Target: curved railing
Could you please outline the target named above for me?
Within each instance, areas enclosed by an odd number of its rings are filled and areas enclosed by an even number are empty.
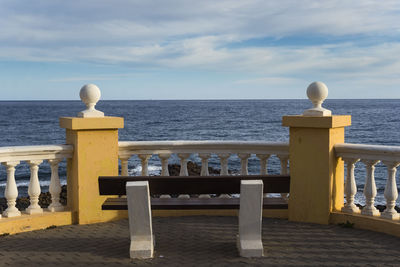
[[[400,164],[400,147],[394,146],[371,145],[353,144],[345,143],[347,144],[337,144],[334,146],[335,152],[337,157],[341,157],[345,163],[347,171],[345,186],[344,190],[346,198],[346,203],[341,212],[356,214],[361,213],[362,215],[373,216],[379,216],[386,219],[393,220],[399,220],[399,215],[395,208],[395,203],[398,196],[398,191],[396,183],[396,174],[397,168]],[[387,179],[384,194],[386,202],[386,209],[381,213],[374,205],[375,199],[377,192],[374,175],[375,173],[375,166],[378,162],[382,162],[387,168]],[[354,198],[357,191],[356,181],[354,175],[355,162],[361,161],[365,165],[366,171],[365,184],[363,192],[365,199],[366,206],[361,210],[354,204]]]
[[[16,206],[16,200],[18,196],[18,188],[15,179],[15,167],[17,166],[23,161],[27,162],[30,167],[30,180],[28,189],[28,193],[30,200],[30,206],[23,212],[27,214],[38,214],[43,213],[43,209],[39,205],[39,196],[41,192],[38,174],[39,166],[43,161],[48,161],[51,168],[51,177],[49,189],[51,196],[51,203],[47,209],[52,212],[63,211],[64,209],[60,202],[61,184],[59,179],[58,168],[59,164],[63,159],[72,157],[73,153],[73,146],[69,145],[41,145],[39,146],[26,146],[4,147],[0,147],[0,163],[6,167],[7,175],[7,181],[4,195],[7,201],[7,209],[1,214],[5,217],[13,217],[20,216],[21,212]]]
[[[141,161],[142,169],[142,176],[148,175],[148,161],[151,156],[155,154],[160,158],[162,168],[161,175],[168,176],[168,160],[172,154],[177,154],[180,160],[181,167],[180,174],[182,176],[188,175],[187,165],[188,159],[192,154],[197,154],[201,160],[201,175],[208,175],[208,161],[213,153],[217,155],[220,161],[221,168],[220,175],[228,175],[228,159],[233,154],[237,154],[240,159],[241,169],[240,173],[244,175],[248,174],[248,160],[252,154],[256,155],[260,161],[260,174],[267,174],[267,169],[268,159],[271,155],[275,155],[280,159],[281,165],[281,174],[287,174],[287,168],[289,156],[289,144],[281,142],[280,143],[249,141],[133,141],[119,141],[119,156],[121,163],[121,175],[128,175],[128,161],[133,155],[137,155]]]

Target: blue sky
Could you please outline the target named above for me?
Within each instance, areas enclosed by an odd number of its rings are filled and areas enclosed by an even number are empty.
[[[324,81],[329,89],[329,98],[400,98],[400,0],[371,1],[323,1],[301,0],[259,1],[255,0],[237,1],[223,0],[183,1],[146,1],[98,0],[72,1],[42,0],[34,1],[0,0],[0,100],[14,100],[53,99],[62,100],[79,99],[79,90],[84,84],[93,83],[99,86],[102,92],[102,99],[259,99],[304,98],[307,85],[314,81]]]

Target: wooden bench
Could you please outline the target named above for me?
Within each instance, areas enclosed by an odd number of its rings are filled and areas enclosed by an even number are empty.
[[[102,205],[103,210],[128,210],[131,237],[130,258],[152,258],[154,249],[154,238],[152,234],[151,210],[226,209],[239,209],[239,227],[238,248],[241,256],[249,257],[262,256],[263,250],[261,236],[262,209],[287,209],[287,202],[280,198],[263,198],[263,193],[289,193],[290,177],[279,175],[250,175],[246,176],[180,176],[176,177],[168,176],[131,176],[99,177],[99,189],[100,195],[124,195],[128,197],[108,198]],[[240,198],[190,198],[186,199],[180,198],[151,198],[150,195],[162,195],[165,194],[173,195],[186,194],[194,195],[201,194],[240,194]]]

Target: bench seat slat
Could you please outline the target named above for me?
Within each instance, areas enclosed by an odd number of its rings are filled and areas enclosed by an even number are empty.
[[[152,210],[180,210],[203,209],[239,209],[240,198],[191,198],[187,199],[173,198],[151,198],[151,206]],[[103,203],[102,208],[104,210],[127,210],[127,198],[109,198]],[[264,198],[263,203],[263,209],[288,209],[288,204],[284,199],[280,198]]]

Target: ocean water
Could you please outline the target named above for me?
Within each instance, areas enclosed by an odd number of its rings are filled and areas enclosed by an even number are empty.
[[[120,141],[161,140],[217,140],[288,141],[288,128],[281,126],[282,116],[300,114],[312,104],[307,100],[180,100],[166,100],[162,101],[151,100],[147,101],[100,101],[96,107],[107,115],[125,117],[125,128],[119,131]],[[59,117],[74,116],[85,107],[80,101],[0,101],[0,147],[5,146],[56,144],[65,144],[65,130],[60,128],[58,124]],[[352,115],[352,126],[346,128],[346,142],[353,143],[389,145],[400,145],[400,100],[336,100],[328,99],[323,105],[335,114],[345,114]],[[28,164],[22,163],[17,167],[16,176],[20,196],[26,194],[30,176]],[[375,176],[378,192],[377,203],[383,203],[383,192],[386,181],[386,168],[381,164],[377,164]],[[362,163],[356,163],[356,176],[358,191],[356,198],[357,202],[363,203],[362,190],[364,185],[365,171]],[[39,170],[39,177],[43,192],[47,191],[50,177],[50,167],[45,161]],[[156,175],[160,173],[161,167],[157,157],[153,156],[150,162],[150,173]],[[130,174],[140,174],[139,160],[134,156],[129,162]],[[5,166],[0,166],[0,196],[3,196],[6,180]],[[259,170],[259,161],[253,156],[249,161],[249,173],[256,174]],[[279,160],[273,157],[269,161],[269,173],[279,173]],[[240,167],[238,158],[234,156],[229,161],[230,169],[238,173]],[[60,164],[60,176],[62,183],[66,183],[65,163]],[[210,159],[210,166],[220,168],[216,157]],[[178,163],[177,157],[172,157],[169,163]],[[191,160],[201,162],[194,155]]]

